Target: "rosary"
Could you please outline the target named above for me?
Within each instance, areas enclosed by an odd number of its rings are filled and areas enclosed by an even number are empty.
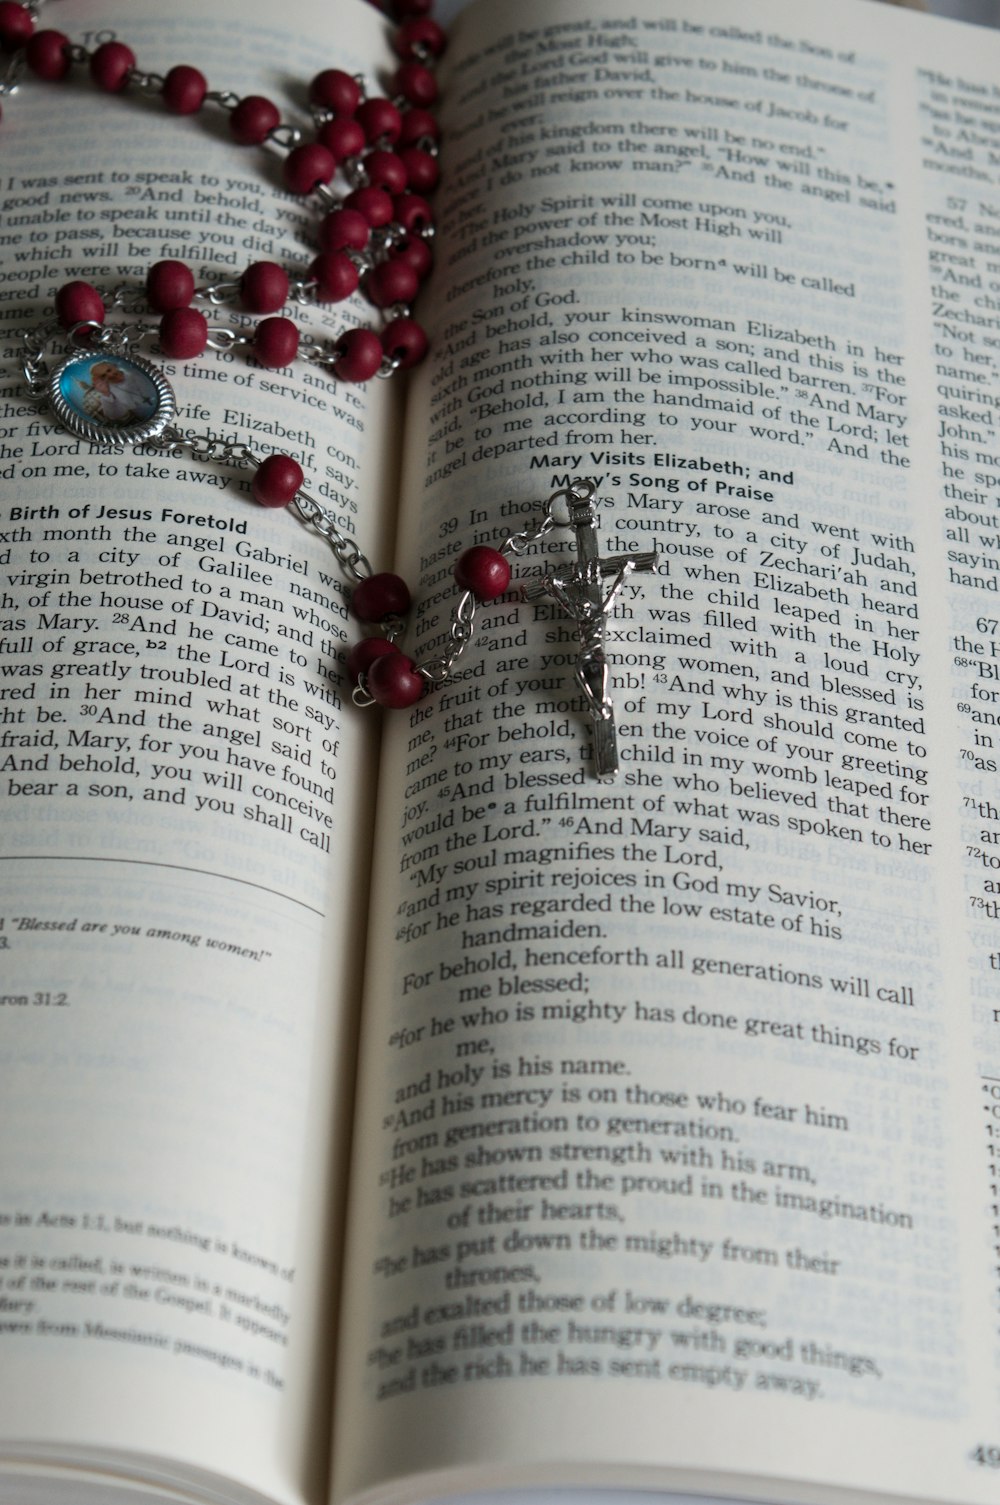
[[[335,68],[317,74],[308,92],[317,139],[307,142],[267,98],[212,91],[198,69],[181,64],[162,75],[141,72],[126,44],[111,40],[88,52],[57,31],[34,29],[38,1],[0,0],[0,52],[10,58],[0,80],[0,95],[13,93],[23,72],[56,83],[84,64],[99,90],[118,95],[130,89],[157,96],[171,114],[195,114],[209,104],[226,111],[233,140],[279,153],[284,187],[319,208],[318,254],[297,278],[275,262],[254,262],[237,279],[198,287],[191,269],[181,261],[159,261],[149,269],[143,289],[122,285],[106,296],[86,281],[69,281],[56,294],[54,322],[26,336],[22,366],[27,387],[64,429],[107,452],[138,443],[176,459],[232,465],[252,472],[249,491],[262,507],[283,508],[326,541],[353,589],[351,613],[373,631],[346,655],[356,705],[404,709],[447,683],[474,634],[476,609],[503,596],[511,584],[510,556],[520,556],[554,528],[575,533],[576,561],[529,576],[520,591],[522,599],[554,599],[574,625],[578,646],[576,676],[591,723],[596,777],[614,778],[619,762],[605,637],[610,606],[629,573],[656,569],[656,552],[599,555],[596,483],[580,478],[547,499],[540,522],[507,537],[497,548],[476,544],[459,555],[453,574],[461,594],[452,611],[445,654],[419,665],[398,646],[412,598],[401,576],[374,572],[355,539],[341,530],[336,512],[304,490],[304,471],[291,454],[258,455],[252,448],[177,427],[175,395],[163,372],[137,349],[148,338],[167,359],[194,359],[205,351],[245,349],[259,364],[276,370],[304,358],[341,382],[360,383],[408,370],[424,358],[428,342],[411,306],[432,265],[433,214],[428,198],[438,182],[435,60],[445,51],[445,34],[429,14],[432,0],[392,0],[398,25],[392,43],[401,61],[392,78],[392,97],[367,96],[361,80]],[[360,289],[382,317],[381,329],[349,328],[331,342],[302,336],[295,322],[280,312],[291,302],[304,307],[342,302]],[[234,302],[245,315],[261,316],[250,334],[210,324],[205,313]]]

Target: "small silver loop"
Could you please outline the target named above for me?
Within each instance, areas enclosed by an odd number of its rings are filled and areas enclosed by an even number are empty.
[[[14,95],[17,91],[19,81],[25,72],[26,66],[24,49],[20,49],[12,55],[3,72],[0,76],[0,96],[7,95]]]
[[[134,67],[126,72],[126,83],[129,88],[133,88],[139,91],[154,94],[162,94],[166,80],[161,74],[144,72]]]
[[[208,91],[205,96],[205,101],[216,105],[227,110],[233,110],[240,103],[240,96],[232,91]]]
[[[263,144],[267,145],[272,144],[279,149],[287,151],[300,144],[304,138],[304,133],[299,128],[287,123],[280,123],[268,132]]]
[[[195,296],[205,299],[213,306],[219,306],[230,301],[234,294],[238,294],[240,287],[239,281],[225,281],[196,288]]]
[[[571,510],[574,504],[589,501],[593,497],[597,487],[596,481],[588,479],[576,479],[571,486],[556,491],[549,498],[547,504],[547,513],[557,527],[571,527]],[[559,503],[565,503],[565,517],[559,514]]]
[[[206,342],[209,348],[223,352],[227,352],[237,348],[250,345],[252,341],[249,337],[240,334],[233,330],[221,327],[210,328]]]

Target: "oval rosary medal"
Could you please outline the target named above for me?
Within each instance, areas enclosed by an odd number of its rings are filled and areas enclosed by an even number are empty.
[[[175,416],[176,404],[173,390],[161,371],[139,356],[100,351],[71,355],[52,372],[47,387],[48,402],[54,418],[67,430],[93,444],[118,448],[125,444],[135,444],[159,435]]]

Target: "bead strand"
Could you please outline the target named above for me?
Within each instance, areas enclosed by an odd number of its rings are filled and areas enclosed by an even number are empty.
[[[304,142],[302,130],[282,121],[277,105],[263,96],[211,91],[204,75],[191,65],[177,65],[164,76],[141,72],[131,48],[115,39],[92,50],[71,43],[61,31],[35,28],[35,5],[0,0],[0,47],[42,81],[58,82],[69,77],[74,66],[85,65],[99,90],[120,95],[132,88],[159,95],[169,113],[194,115],[210,104],[227,110],[231,135],[238,144],[274,148],[283,155],[282,174],[286,189],[300,197],[315,196],[326,212],[318,227],[320,250],[296,290],[297,301],[334,302],[350,297],[361,283],[368,299],[386,317],[391,368],[413,366],[426,350],[426,340],[410,318],[412,301],[432,265],[433,213],[425,196],[436,187],[438,127],[430,108],[437,100],[437,83],[431,65],[445,52],[444,30],[429,18],[429,0],[396,0],[393,46],[400,61],[391,81],[396,98],[366,97],[359,80],[336,68],[315,76],[308,91],[317,140]],[[207,335],[197,318],[167,311],[166,341],[186,358]],[[263,332],[258,353],[267,365],[287,364],[298,345],[289,329],[279,325]],[[352,331],[345,359],[355,381],[373,375],[374,344]],[[351,190],[339,197],[328,187],[339,170]],[[243,303],[253,312],[276,312],[283,302],[270,297],[270,310]]]
[[[276,263],[254,263],[239,282],[241,304],[249,313],[268,313],[249,336],[224,327],[212,327],[201,310],[189,306],[194,296],[214,293],[215,289],[196,289],[190,268],[178,260],[155,263],[147,277],[146,294],[152,311],[161,315],[158,326],[140,323],[131,328],[109,328],[106,336],[134,345],[155,332],[164,357],[185,360],[197,358],[209,347],[229,351],[244,346],[265,368],[280,369],[300,358],[320,366],[341,380],[355,383],[409,369],[422,359],[428,347],[426,333],[405,307],[395,312],[380,334],[365,328],[349,329],[333,341],[302,340],[294,320],[269,311],[284,307],[283,291],[289,286],[287,274]],[[93,340],[105,323],[108,305],[98,289],[83,280],[75,280],[60,287],[54,304],[58,325],[79,343]],[[118,289],[109,301],[112,308],[122,308],[130,289]],[[211,306],[218,306],[219,297],[211,297]]]

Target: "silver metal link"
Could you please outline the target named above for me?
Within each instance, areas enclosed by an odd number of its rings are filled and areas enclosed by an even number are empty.
[[[234,109],[240,101],[240,96],[232,91],[209,90],[205,96],[205,102],[213,104],[230,111]]]
[[[24,49],[21,49],[11,55],[0,75],[0,96],[13,95],[17,92],[19,81],[25,72],[26,66]]]
[[[253,344],[252,337],[241,334],[234,330],[223,327],[209,328],[207,342],[208,347],[224,353],[240,347],[247,347]]]
[[[165,77],[157,73],[149,73],[133,68],[128,71],[126,78],[128,87],[151,94],[162,94],[165,83]]]

